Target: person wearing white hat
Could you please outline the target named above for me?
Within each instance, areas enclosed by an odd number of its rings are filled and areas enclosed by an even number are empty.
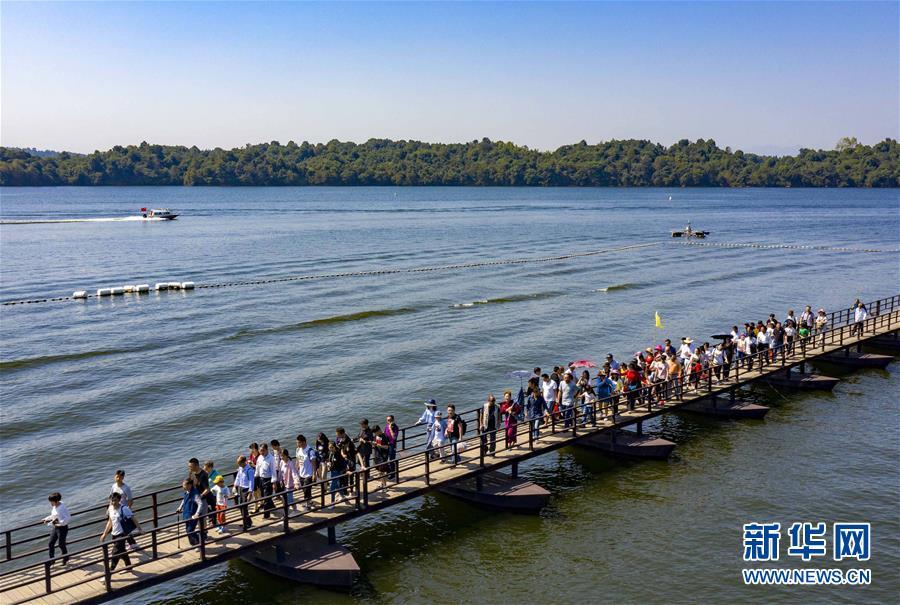
[[[431,445],[434,435],[434,423],[437,411],[437,404],[435,399],[431,399],[425,403],[426,408],[418,420],[415,424],[416,426],[424,424],[426,428],[425,443],[426,449]]]
[[[827,332],[828,326],[828,318],[824,309],[820,308],[817,313],[815,320],[815,327],[817,333],[823,333]]]
[[[684,337],[681,339],[682,343],[678,352],[678,356],[681,361],[686,373],[688,372],[690,362],[694,352],[693,340],[688,337]]]
[[[432,442],[428,445],[432,448],[436,449],[438,457],[442,459],[445,457],[445,450],[446,438],[445,434],[446,428],[446,424],[441,411],[437,410],[434,413],[434,420],[431,427],[430,432],[432,436]],[[436,456],[432,453],[432,459]]]

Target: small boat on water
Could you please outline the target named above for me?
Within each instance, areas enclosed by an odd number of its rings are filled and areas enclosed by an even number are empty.
[[[675,230],[671,232],[673,237],[695,238],[702,239],[711,233],[708,231],[700,231],[692,229],[690,221],[683,230]]]
[[[142,218],[150,220],[173,220],[179,215],[174,213],[167,208],[155,208],[153,209],[141,208]]]

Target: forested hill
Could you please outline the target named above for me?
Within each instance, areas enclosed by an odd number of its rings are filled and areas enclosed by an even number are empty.
[[[161,145],[117,146],[107,151],[78,156],[64,152],[54,157],[36,157],[23,150],[0,147],[0,186],[67,185],[413,185],[564,186],[848,187],[900,187],[900,148],[897,141],[890,138],[871,146],[857,144],[855,139],[844,139],[831,151],[803,149],[795,156],[762,156],[719,148],[713,140],[681,141],[669,147],[641,140],[611,141],[593,145],[582,142],[545,153],[506,142],[493,142],[487,139],[461,144],[440,144],[372,139],[362,144],[334,141],[325,144],[265,143],[230,150]]]

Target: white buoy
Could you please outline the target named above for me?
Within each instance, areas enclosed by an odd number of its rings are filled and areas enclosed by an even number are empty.
[[[150,288],[148,284],[139,284],[135,286],[135,291],[138,293],[148,293]]]
[[[87,292],[85,291],[77,291],[73,292],[72,298],[77,299],[86,299],[87,297]]]
[[[125,293],[125,289],[122,287],[112,287],[114,288],[110,288],[110,294],[113,295],[122,295]]]
[[[196,283],[188,281],[186,282],[182,282],[181,284],[181,288],[186,290],[190,289],[194,289]]]
[[[97,290],[96,295],[99,297],[111,296],[111,289],[109,288],[101,288]]]
[[[155,290],[158,291],[167,290],[169,286],[169,284],[165,282],[161,282],[163,283],[156,283],[155,286]]]
[[[171,289],[180,289],[181,287],[181,282],[169,282],[168,284],[168,288]]]
[[[131,293],[135,291],[135,286],[133,285],[127,285],[123,286],[124,290],[125,293]]]

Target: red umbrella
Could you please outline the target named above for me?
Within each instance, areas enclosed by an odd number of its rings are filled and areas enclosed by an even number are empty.
[[[590,367],[595,368],[600,367],[592,361],[588,360],[578,360],[571,363],[569,367],[575,368]]]

